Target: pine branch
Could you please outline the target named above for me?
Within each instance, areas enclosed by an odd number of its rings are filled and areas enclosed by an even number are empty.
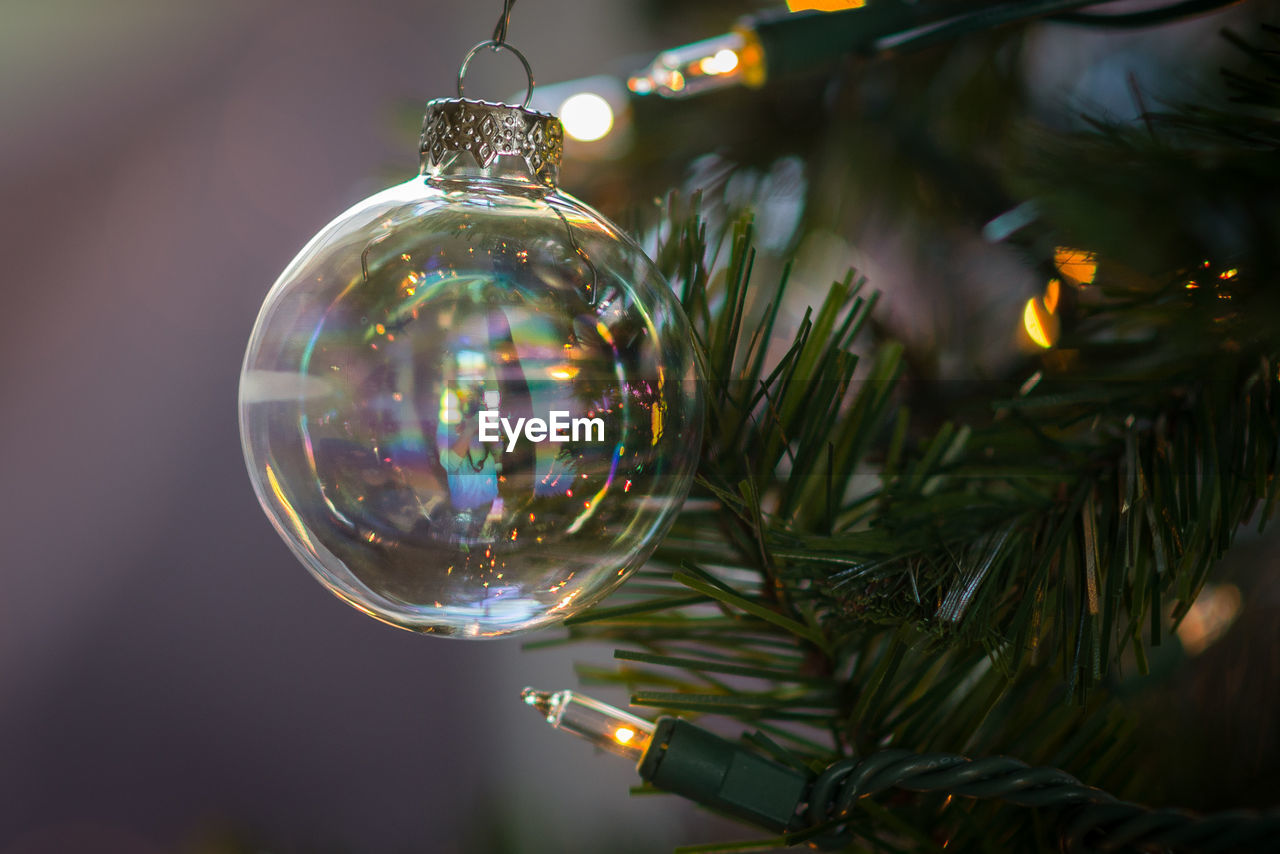
[[[1118,664],[1131,654],[1139,670],[1191,604],[1243,523],[1266,524],[1280,494],[1280,303],[1277,294],[1280,213],[1269,200],[1279,184],[1280,118],[1183,109],[1138,130],[1102,128],[1090,135],[1037,142],[1038,156],[1009,182],[1038,201],[1044,221],[1036,246],[1081,245],[1101,250],[1097,278],[1064,294],[1064,335],[1027,373],[945,397],[945,409],[970,414],[980,402],[988,415],[929,425],[912,416],[913,402],[938,390],[904,380],[903,347],[888,340],[854,353],[876,302],[854,274],[832,284],[823,303],[807,313],[786,344],[777,323],[787,277],[769,292],[752,288],[751,223],[736,225],[723,266],[692,202],[683,210],[674,198],[658,263],[680,293],[706,357],[707,436],[696,491],[655,557],[677,572],[650,567],[603,608],[570,621],[567,640],[591,639],[625,645],[616,670],[583,669],[582,678],[628,685],[633,703],[686,714],[723,714],[758,728],[756,737],[787,761],[823,765],[843,754],[865,755],[887,743],[911,750],[1013,754],[1032,764],[1055,765],[1121,796],[1141,786],[1141,767],[1131,761],[1133,721],[1105,688],[1119,683]],[[1032,813],[995,813],[992,805],[920,797],[862,809],[851,822],[864,850],[928,850],[942,838],[997,850],[1051,849],[1055,835]],[[1135,246],[1117,222],[1141,213],[1159,239]],[[1254,105],[1270,103],[1273,85],[1235,83]],[[1215,220],[1240,225],[1235,243],[1228,228],[1193,228]]]

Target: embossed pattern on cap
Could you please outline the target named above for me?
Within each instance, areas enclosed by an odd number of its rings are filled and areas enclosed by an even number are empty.
[[[544,183],[554,186],[563,150],[564,128],[557,117],[509,105],[475,100],[450,98],[433,100],[427,104],[420,141],[422,170],[441,164],[452,153],[469,152],[480,167],[489,167],[499,156],[517,156],[523,159],[531,175]]]

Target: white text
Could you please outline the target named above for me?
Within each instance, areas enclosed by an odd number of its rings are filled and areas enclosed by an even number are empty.
[[[478,439],[483,442],[499,442],[506,436],[508,452],[513,451],[517,441],[522,434],[528,441],[561,443],[571,441],[604,442],[605,424],[603,418],[571,418],[568,411],[549,411],[549,419],[535,418],[516,418],[513,424],[511,419],[501,416],[497,410],[480,410],[478,414]]]

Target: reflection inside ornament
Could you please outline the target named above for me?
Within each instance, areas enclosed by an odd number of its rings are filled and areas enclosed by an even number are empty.
[[[311,454],[308,463],[337,522],[369,533],[363,538],[375,545],[389,520],[397,549],[495,543],[482,551],[460,550],[454,571],[492,576],[481,584],[489,588],[504,579],[504,542],[518,543],[522,517],[526,536],[542,543],[562,525],[567,533],[577,532],[595,516],[613,483],[633,410],[654,407],[653,390],[626,383],[622,355],[602,335],[575,283],[506,275],[462,274],[435,255],[420,269],[395,278],[416,283],[413,294],[383,293],[371,282],[345,292],[327,311],[302,360],[305,374],[318,359],[333,374],[337,396],[351,403],[339,428],[334,430],[337,408],[301,429]],[[553,412],[570,413],[605,426],[596,441],[560,442],[479,438],[480,413],[492,411],[508,422],[551,421]],[[528,508],[541,498],[542,522]]]

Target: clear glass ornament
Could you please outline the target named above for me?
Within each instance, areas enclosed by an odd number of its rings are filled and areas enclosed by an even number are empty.
[[[529,630],[561,620],[602,598],[651,555],[687,494],[699,452],[702,407],[690,327],[667,284],[639,247],[600,214],[555,187],[562,135],[557,119],[516,107],[450,98],[429,104],[422,141],[423,173],[353,206],[311,240],[271,288],[252,333],[240,383],[240,421],[244,453],[257,495],[276,529],[311,572],[339,597],[375,618],[411,630],[464,637],[489,637]]]

